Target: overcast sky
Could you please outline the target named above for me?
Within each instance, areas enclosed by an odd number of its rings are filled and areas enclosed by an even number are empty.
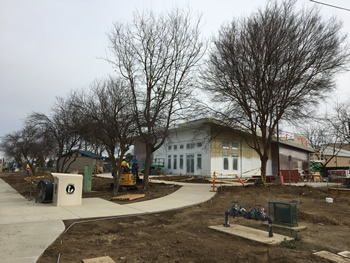
[[[222,24],[231,21],[233,17],[247,16],[258,8],[265,5],[266,1],[262,0],[218,0],[214,1],[202,0],[179,0],[175,1],[167,0],[130,0],[126,1],[118,0],[0,0],[0,7],[0,99],[0,137],[23,127],[23,122],[28,114],[34,111],[48,113],[53,105],[57,96],[65,96],[72,90],[87,87],[94,79],[104,77],[113,72],[112,66],[102,59],[106,56],[108,41],[106,35],[112,27],[113,21],[130,22],[135,10],[152,9],[157,13],[168,10],[174,7],[189,7],[196,13],[203,13],[203,36],[208,37],[215,35]],[[344,21],[344,31],[350,35],[350,12],[319,5],[306,0],[298,0],[298,6],[318,6],[322,14],[326,16],[334,16]],[[343,101],[350,97],[350,90],[347,86],[350,82],[350,72],[337,76],[337,92],[331,96],[333,100]],[[350,0],[319,0],[330,4],[350,8]]]

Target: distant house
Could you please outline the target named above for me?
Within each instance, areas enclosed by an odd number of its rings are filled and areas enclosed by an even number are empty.
[[[323,152],[323,154],[325,161],[331,159],[327,164],[326,166],[327,170],[348,170],[350,166],[350,152],[349,150],[341,149],[335,149],[335,151],[334,150],[330,148],[326,148]],[[334,152],[337,154],[333,157],[334,153]]]
[[[67,174],[68,173],[79,171],[79,174],[83,172],[85,166],[89,165],[93,166],[94,171],[95,173],[103,167],[103,161],[105,157],[99,155],[88,151],[78,150],[74,150],[73,152],[69,154],[65,154],[61,157],[59,159],[58,164],[60,168],[62,164],[62,162],[65,162],[64,168],[65,170],[68,166]]]
[[[169,130],[169,135],[162,147],[153,153],[153,159],[164,159],[165,163],[164,172],[168,174],[189,174],[206,176],[210,176],[215,172],[220,177],[236,175],[240,177],[249,177],[253,175],[260,175],[260,160],[258,154],[251,148],[248,145],[252,140],[248,132],[220,125],[211,119],[205,118],[181,124]],[[280,170],[289,170],[303,170],[308,169],[309,161],[309,153],[314,150],[302,145],[296,141],[284,140],[281,139],[279,144],[280,166]],[[272,145],[267,166],[267,175],[278,174],[278,148],[275,140]],[[135,143],[135,153],[141,164],[144,163],[145,153],[145,148],[143,143],[139,141]]]

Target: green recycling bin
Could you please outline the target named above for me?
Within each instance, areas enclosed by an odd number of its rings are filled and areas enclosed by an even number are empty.
[[[93,166],[89,165],[85,166],[84,167],[84,171],[83,188],[83,192],[90,192],[92,188],[92,178]]]

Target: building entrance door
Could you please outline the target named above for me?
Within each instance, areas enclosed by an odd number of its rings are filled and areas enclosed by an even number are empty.
[[[194,173],[194,154],[188,154],[190,155],[186,155],[186,172],[189,173]]]

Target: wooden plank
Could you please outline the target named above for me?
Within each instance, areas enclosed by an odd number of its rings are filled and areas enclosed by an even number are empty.
[[[337,254],[346,258],[349,258],[350,260],[350,251],[342,251],[344,252],[340,252]]]
[[[145,197],[145,194],[129,194],[120,196],[114,197],[113,197],[109,200],[133,200]]]
[[[328,251],[318,251],[320,252],[313,253],[313,254],[326,259],[332,262],[339,263],[349,263],[350,261],[350,260],[336,254],[334,254]]]
[[[87,259],[83,259],[83,263],[115,263],[115,261],[111,258],[108,256],[103,256],[105,257],[100,257]]]
[[[270,245],[278,245],[285,240],[293,240],[293,238],[286,236],[274,233],[273,232],[273,237],[268,237],[268,233],[267,229],[264,231],[248,227],[243,226],[241,225],[233,224],[229,227],[224,227],[223,225],[213,226],[209,226],[209,228],[222,232],[232,235],[239,236],[239,237],[262,243]]]
[[[135,194],[131,195],[131,197],[129,197],[129,200],[133,200],[145,197],[145,194]]]

